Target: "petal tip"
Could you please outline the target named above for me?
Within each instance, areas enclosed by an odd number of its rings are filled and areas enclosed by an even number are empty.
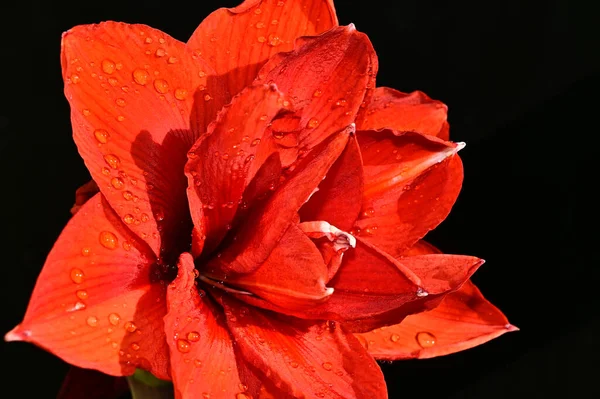
[[[350,32],[356,31],[356,28],[354,23],[350,23],[347,27]]]
[[[5,334],[4,338],[5,342],[24,341],[32,334],[29,330],[22,330],[21,325],[17,325],[17,326],[7,333]]]
[[[466,143],[464,142],[457,142],[456,145],[456,152],[457,152],[465,148],[466,147]]]
[[[505,328],[507,331],[508,332],[514,332],[519,331],[521,330],[517,327],[509,323],[508,322],[505,326]]]

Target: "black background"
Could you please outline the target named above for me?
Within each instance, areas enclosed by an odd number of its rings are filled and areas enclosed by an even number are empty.
[[[413,0],[393,1],[375,0],[351,2],[339,0],[336,5],[341,24],[355,23],[358,29],[369,34],[380,60],[379,86],[389,86],[405,91],[422,90],[450,106],[451,139],[468,143],[461,153],[465,166],[465,186],[451,216],[428,238],[445,252],[471,254],[488,260],[473,279],[489,300],[496,304],[521,331],[503,336],[483,346],[443,358],[382,365],[389,386],[390,398],[495,398],[600,397],[596,359],[600,355],[597,289],[599,278],[597,193],[598,128],[600,83],[597,14],[566,0],[545,1],[540,4],[524,1],[480,2],[476,4],[436,3]],[[149,24],[185,42],[204,16],[220,6],[235,6],[237,1],[76,1],[55,2],[21,1],[2,6],[1,42],[0,177],[2,208],[0,332],[6,332],[21,320],[36,278],[53,243],[70,216],[75,189],[89,178],[72,140],[68,104],[63,95],[59,58],[61,33],[75,25],[110,20]],[[2,386],[22,397],[54,397],[68,366],[57,358],[27,343],[1,344]]]

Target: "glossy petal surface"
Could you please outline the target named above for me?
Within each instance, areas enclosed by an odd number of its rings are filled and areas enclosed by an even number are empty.
[[[22,340],[34,343],[50,351],[73,365],[84,368],[92,368],[111,375],[131,375],[136,367],[147,369],[161,379],[169,379],[167,358],[168,351],[164,337],[162,318],[166,311],[164,286],[155,281],[157,270],[154,266],[154,257],[147,245],[132,234],[108,205],[100,193],[85,204],[67,225],[48,257],[35,288],[23,322],[6,336],[6,340]]]
[[[332,0],[281,1],[275,0],[247,0],[235,8],[222,8],[209,15],[195,31],[188,42],[188,46],[207,60],[224,82],[229,99],[251,83],[264,63],[275,54],[293,49],[295,39],[299,37],[317,35],[337,25],[337,19]]]

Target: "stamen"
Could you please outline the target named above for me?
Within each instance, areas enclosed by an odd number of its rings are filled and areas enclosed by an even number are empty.
[[[229,293],[245,295],[253,295],[252,293],[245,291],[239,290],[232,288],[226,286],[222,283],[200,274],[198,277],[198,279],[204,282],[222,290]]]

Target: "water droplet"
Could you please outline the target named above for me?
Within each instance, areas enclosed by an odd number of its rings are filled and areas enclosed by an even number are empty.
[[[278,20],[277,19],[273,19],[271,22],[272,25],[276,25],[278,24]]]
[[[114,169],[116,169],[118,168],[120,163],[120,159],[116,156],[112,154],[108,154],[104,156],[104,159],[109,166]]]
[[[140,349],[140,345],[136,343],[132,343],[130,346],[132,350],[137,351]]]
[[[187,98],[188,92],[186,89],[179,88],[175,90],[175,98],[179,100],[184,100]]]
[[[73,268],[70,272],[70,276],[73,282],[77,284],[81,284],[84,278],[84,274],[82,270],[77,268]]]
[[[135,69],[133,72],[133,78],[136,83],[140,85],[146,85],[148,81],[149,77],[149,75],[147,71],[143,69]]]
[[[319,125],[319,121],[317,119],[313,118],[311,118],[308,123],[308,127],[311,128],[315,128]]]
[[[117,121],[122,122],[126,119],[125,118],[123,115],[119,115],[116,117]]]
[[[314,98],[315,97],[320,97],[322,94],[322,90],[318,89],[313,93]]]
[[[153,42],[152,38],[148,37],[145,38],[145,43],[147,44],[151,44]]]
[[[117,349],[119,346],[117,342],[113,341],[112,343],[111,341],[111,346],[113,349]]]
[[[254,139],[251,143],[250,145],[253,147],[259,144],[261,140],[262,139],[256,138],[258,139]]]
[[[258,15],[262,13],[262,10],[259,8],[258,8],[253,12],[257,15]]]
[[[92,112],[88,109],[84,109],[82,112],[84,116],[89,116],[91,113]]]
[[[204,99],[205,101],[209,101],[213,98],[208,94],[205,94]]]
[[[261,29],[265,27],[265,23],[261,21],[256,23],[256,27],[257,29]]]
[[[259,36],[257,40],[259,41],[257,42],[263,43],[267,41],[267,39],[263,36]]]
[[[133,223],[135,219],[134,219],[133,215],[129,214],[126,214],[123,218],[124,222],[127,224],[131,224]]]
[[[275,47],[281,44],[282,42],[282,41],[277,35],[271,34],[270,34],[268,38],[269,42],[268,42],[270,46]]]
[[[116,236],[112,233],[107,231],[104,231],[99,234],[99,240],[102,246],[106,248],[111,250],[116,248],[118,244],[118,240]]]
[[[363,217],[372,217],[374,215],[375,211],[373,208],[367,208],[367,209],[363,211]]]
[[[109,133],[105,130],[101,129],[97,129],[94,131],[94,135],[96,139],[99,143],[106,144],[108,141],[110,137]]]
[[[119,324],[120,319],[120,315],[116,313],[110,313],[108,317],[110,324],[114,325],[115,326]]]
[[[169,89],[168,84],[164,79],[155,79],[154,82],[154,87],[156,91],[162,94],[163,94],[167,93]]]
[[[91,327],[96,327],[98,323],[98,321],[97,317],[93,316],[91,316],[87,318],[86,323]]]
[[[244,393],[237,393],[236,395],[236,399],[250,399],[252,398]]]
[[[111,184],[115,189],[119,190],[123,188],[125,183],[124,182],[121,178],[117,177],[115,177],[111,179]]]
[[[126,241],[124,241],[122,245],[124,250],[129,251],[130,251],[132,246],[130,242]]]
[[[119,98],[115,100],[115,102],[118,106],[123,107],[126,105],[126,101],[122,98]]]
[[[142,213],[140,217],[142,222],[147,222],[149,220],[149,216],[145,213]]]
[[[194,359],[194,365],[197,367],[201,367],[202,363],[203,362],[198,359]]]
[[[200,334],[196,331],[192,331],[188,333],[187,338],[189,341],[193,342],[197,342],[200,338]]]
[[[88,298],[88,294],[87,291],[83,290],[78,290],[77,292],[76,290],[76,295],[79,299],[84,300]]]
[[[329,371],[332,370],[333,367],[331,363],[330,362],[326,362],[322,364],[322,366],[325,370]]]
[[[158,221],[163,221],[165,216],[164,217],[164,212],[161,210],[157,210],[154,214],[155,219]]]
[[[393,334],[390,336],[390,340],[393,342],[398,342],[400,340],[400,336],[397,334]]]
[[[170,64],[173,64],[177,62],[179,60],[176,57],[172,56],[166,61]]]
[[[432,334],[428,332],[420,332],[416,334],[416,339],[418,344],[423,348],[429,348],[435,345],[436,343],[436,337]]]
[[[134,198],[133,194],[129,191],[124,191],[123,194],[124,199],[128,201],[132,200]]]
[[[295,361],[291,361],[293,362],[290,362],[290,366],[293,368],[297,368],[299,367],[299,363]]]
[[[87,247],[83,247],[85,248],[82,248],[81,252],[82,256],[89,256],[91,253],[91,248]]]
[[[189,352],[191,348],[189,341],[188,341],[184,339],[178,339],[177,342],[177,348],[180,352],[185,353]]]
[[[73,74],[70,79],[72,83],[77,84],[80,80],[80,79],[79,75],[75,74]]]
[[[339,99],[341,100],[336,101],[335,105],[338,107],[343,107],[347,105],[347,100],[343,99]]]
[[[137,327],[132,321],[129,321],[125,323],[124,327],[127,332],[132,333],[136,331]]]

